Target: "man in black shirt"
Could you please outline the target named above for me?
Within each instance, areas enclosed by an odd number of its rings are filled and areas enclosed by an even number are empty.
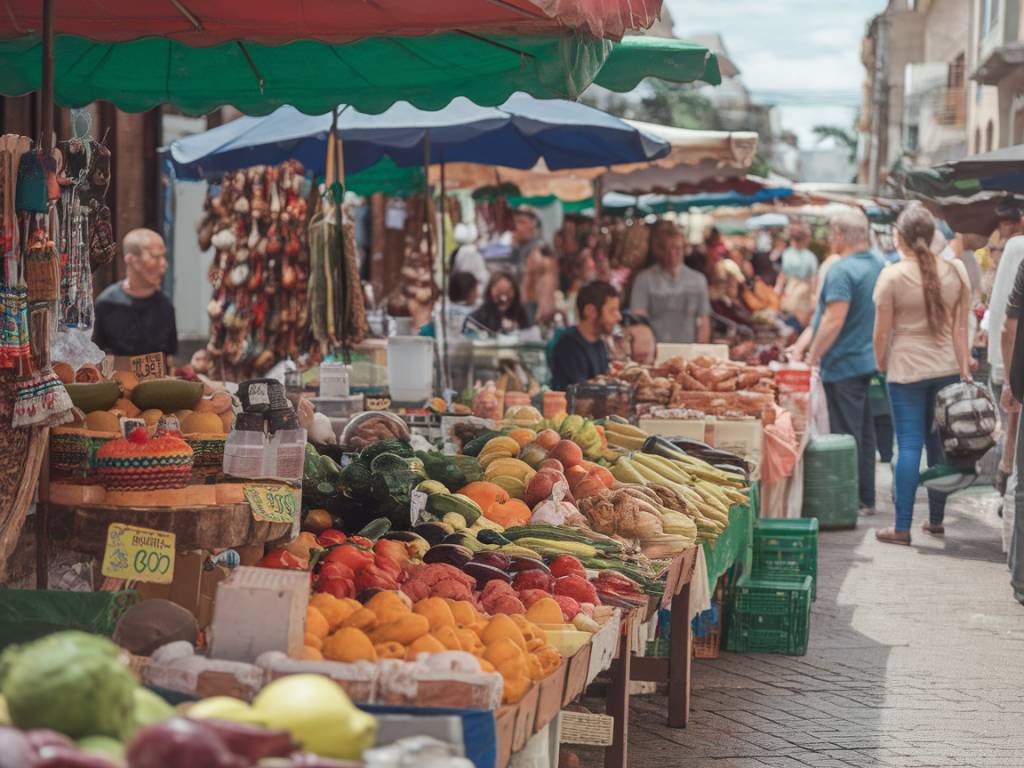
[[[1007,304],[1001,338],[1001,348],[1006,381],[1001,395],[1003,409],[1010,413],[1019,410],[1024,393],[1024,323],[1020,322],[1024,312],[1024,262],[1017,272]],[[1018,428],[1015,457],[1017,482],[1014,498],[1015,514],[1008,564],[1011,571],[1011,583],[1015,598],[1024,604],[1024,484],[1019,476],[1024,465],[1024,418]]]
[[[125,280],[109,286],[100,294],[95,303],[95,324],[93,340],[103,350],[117,356],[132,356],[160,352],[168,356],[168,370],[173,366],[172,356],[176,354],[178,345],[174,308],[169,298],[161,292],[162,281],[167,268],[166,249],[163,239],[158,233],[148,229],[135,229],[126,234],[122,245],[126,268]]]
[[[608,350],[604,339],[610,336],[621,319],[619,294],[609,283],[595,281],[581,288],[577,295],[577,325],[565,331],[555,344],[551,352],[552,389],[563,392],[568,385],[583,382],[608,371]]]

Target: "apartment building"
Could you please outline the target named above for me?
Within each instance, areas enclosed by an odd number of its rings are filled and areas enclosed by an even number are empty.
[[[970,0],[967,70],[969,76],[967,129],[969,152],[973,154],[1024,143],[1024,19],[1020,0]]]

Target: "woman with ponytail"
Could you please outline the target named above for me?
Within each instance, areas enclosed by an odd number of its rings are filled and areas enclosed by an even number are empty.
[[[918,484],[922,448],[926,448],[929,467],[942,462],[941,444],[933,427],[934,401],[939,389],[957,381],[970,379],[970,360],[967,336],[967,317],[970,306],[970,283],[963,264],[958,260],[945,261],[931,250],[936,226],[934,218],[923,206],[913,204],[901,214],[896,223],[896,242],[902,259],[884,268],[875,287],[876,318],[873,342],[878,370],[886,375],[898,450],[894,474],[895,504],[895,527],[875,533],[881,542],[909,545],[914,502]],[[945,494],[929,490],[929,520],[922,528],[933,535],[944,535]]]

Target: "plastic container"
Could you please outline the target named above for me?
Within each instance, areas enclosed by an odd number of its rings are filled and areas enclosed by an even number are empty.
[[[291,411],[272,414],[269,421],[270,435],[268,448],[265,452],[262,471],[264,477],[268,477],[291,480],[298,480],[302,478],[307,437],[306,431],[299,426],[296,415]]]
[[[753,535],[753,553],[752,574],[755,578],[791,581],[801,581],[809,575],[812,579],[812,597],[816,596],[817,578],[817,560],[819,521],[815,518],[802,519],[760,519],[755,521]]]
[[[269,442],[264,429],[265,418],[261,413],[244,413],[237,414],[234,428],[228,436],[224,448],[223,470],[225,474],[233,477],[254,479],[263,477],[265,456],[268,452]]]
[[[804,494],[802,510],[802,518],[817,518],[821,530],[851,528],[857,525],[859,504],[858,483],[858,467],[856,443],[852,435],[837,435],[818,436],[809,442],[804,453]]]
[[[349,367],[342,363],[336,362],[325,362],[320,364],[319,371],[320,376],[319,393],[320,398],[340,398],[347,397],[350,393],[350,372]]]
[[[743,576],[736,582],[733,592],[733,602],[727,637],[727,650],[735,652],[750,652],[773,653],[801,656],[806,653],[809,637],[812,578],[806,577],[800,582],[760,579]]]
[[[434,342],[432,338],[415,336],[393,336],[388,339],[388,354],[387,367],[390,396],[393,401],[406,402],[424,402],[432,396],[434,377]]]
[[[568,412],[568,403],[566,393],[552,390],[544,392],[543,397],[543,415],[545,419],[550,419],[554,418],[560,414],[564,414]]]

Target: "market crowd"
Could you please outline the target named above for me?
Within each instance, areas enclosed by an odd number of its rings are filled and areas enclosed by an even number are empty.
[[[552,388],[561,389],[605,373],[615,357],[651,364],[658,343],[729,342],[733,358],[801,362],[818,369],[831,432],[852,435],[857,445],[859,500],[862,514],[874,515],[880,505],[894,510],[894,525],[876,533],[884,544],[910,545],[914,502],[922,481],[922,456],[934,477],[965,474],[962,466],[948,469],[934,421],[936,397],[950,384],[972,381],[980,364],[1002,409],[1005,444],[996,483],[1001,493],[1015,488],[1014,457],[1024,379],[1023,349],[1013,350],[1024,299],[1024,247],[1020,210],[1004,205],[991,238],[976,248],[919,205],[911,204],[889,225],[873,225],[861,210],[850,207],[822,223],[792,218],[788,224],[730,238],[711,228],[698,240],[669,219],[643,225],[642,252],[632,268],[613,256],[606,228],[562,229],[546,240],[533,210],[515,210],[505,259],[498,263],[484,257],[464,224],[449,283],[448,324],[470,334],[511,333],[537,328],[547,341]],[[951,481],[928,483],[928,517],[920,527],[930,535],[944,535],[944,502],[957,485]],[[894,499],[881,505],[875,493],[875,457],[894,462]],[[1024,601],[1024,559],[1011,547],[1015,592]],[[1016,537],[1024,553],[1024,518]]]

